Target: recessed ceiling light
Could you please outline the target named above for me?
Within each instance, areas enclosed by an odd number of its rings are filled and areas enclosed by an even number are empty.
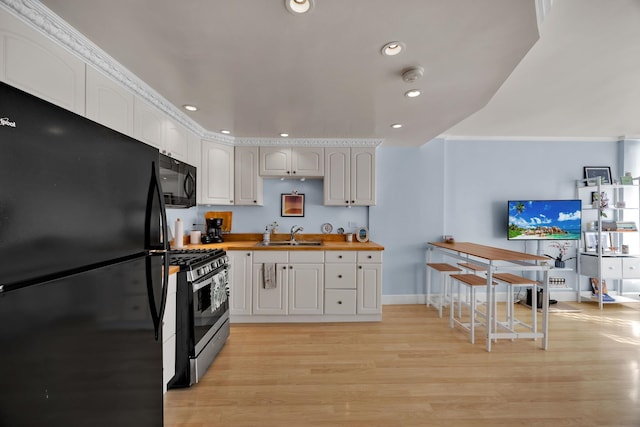
[[[285,6],[287,10],[291,13],[295,15],[303,14],[309,12],[313,7],[313,0],[285,0]]]
[[[287,133],[280,133],[280,136],[283,137],[287,137],[290,135]]]
[[[231,134],[231,131],[224,129],[223,128],[220,132],[223,134],[227,135]]]
[[[196,106],[187,104],[182,107],[186,110],[193,112],[198,110],[198,108]]]
[[[397,129],[402,128],[403,125],[400,123],[395,123],[390,126],[394,129]]]
[[[395,41],[387,43],[382,47],[381,52],[384,56],[394,56],[399,54],[403,51],[405,46],[402,42]]]
[[[417,89],[413,89],[406,92],[405,91],[405,96],[410,98],[414,98],[419,96],[421,95],[421,91]]]

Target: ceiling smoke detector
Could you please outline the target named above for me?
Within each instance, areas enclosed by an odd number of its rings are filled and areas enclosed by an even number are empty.
[[[416,66],[404,70],[402,74],[402,78],[404,82],[414,82],[418,80],[423,77],[424,73],[424,68],[420,66]]]

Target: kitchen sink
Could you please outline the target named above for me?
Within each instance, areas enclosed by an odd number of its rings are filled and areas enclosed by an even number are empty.
[[[287,247],[304,246],[321,246],[323,241],[271,241],[269,242],[259,242],[256,246],[283,246]]]

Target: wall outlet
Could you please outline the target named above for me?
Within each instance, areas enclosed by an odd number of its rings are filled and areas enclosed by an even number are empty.
[[[348,227],[353,228],[359,227],[356,225],[358,224],[352,221],[349,221],[348,223]]]

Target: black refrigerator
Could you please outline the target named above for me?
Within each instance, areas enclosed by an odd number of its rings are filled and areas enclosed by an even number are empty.
[[[161,323],[165,303],[168,267],[166,221],[157,166],[159,152],[152,147],[0,82],[0,426],[161,426],[163,422],[162,348]]]

